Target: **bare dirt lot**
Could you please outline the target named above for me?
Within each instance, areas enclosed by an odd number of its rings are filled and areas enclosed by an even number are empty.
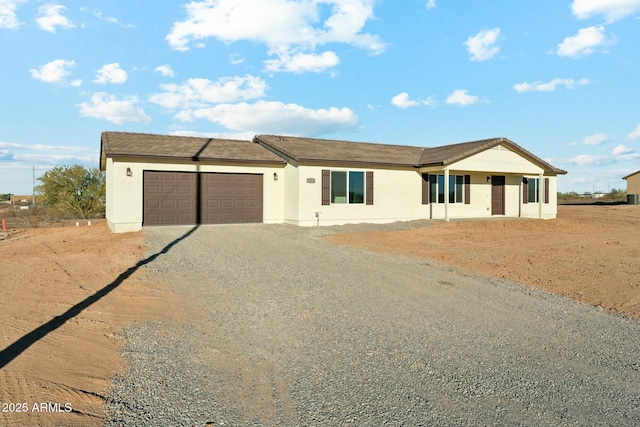
[[[137,271],[136,263],[143,258],[145,251],[142,233],[112,235],[103,221],[88,227],[86,221],[82,221],[82,226],[29,229],[16,229],[0,234],[0,325],[0,426],[48,425],[83,426],[102,426],[104,421],[104,398],[110,378],[118,371],[124,369],[119,350],[118,332],[126,324],[155,317],[169,306],[171,297]]]
[[[139,268],[146,255],[142,233],[111,234],[103,221],[88,227],[85,220],[80,227],[16,229],[0,236],[0,393],[0,426],[40,425],[99,426],[105,422],[104,403],[110,378],[126,369],[119,350],[119,333],[125,325],[158,318],[182,319],[181,300]],[[560,206],[558,219],[552,221],[522,220],[449,222],[401,231],[349,233],[325,237],[332,242],[356,246],[379,252],[391,252],[426,258],[490,276],[505,278],[635,317],[640,316],[640,206]]]
[[[434,260],[489,276],[504,278],[574,299],[581,302],[635,317],[640,318],[640,206],[618,205],[597,205],[575,206],[560,205],[557,219],[548,221],[528,220],[455,221],[438,223],[434,226],[402,231],[353,233],[328,236],[330,242],[365,248],[372,251],[397,253]]]

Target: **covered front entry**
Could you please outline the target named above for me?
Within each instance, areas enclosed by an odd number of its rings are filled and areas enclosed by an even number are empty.
[[[491,177],[491,209],[492,215],[505,215],[505,176],[495,176],[495,175]]]
[[[181,225],[237,223],[258,223],[263,221],[263,174],[179,172],[157,171],[144,171],[143,182],[143,225]]]

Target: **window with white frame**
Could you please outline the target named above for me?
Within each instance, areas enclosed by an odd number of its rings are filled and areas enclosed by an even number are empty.
[[[363,204],[365,201],[365,174],[361,171],[331,171],[331,204]]]
[[[464,196],[465,192],[464,189],[465,180],[464,175],[449,175],[449,186],[448,203],[464,203]],[[429,175],[429,186],[430,200],[436,203],[445,203],[445,175]]]

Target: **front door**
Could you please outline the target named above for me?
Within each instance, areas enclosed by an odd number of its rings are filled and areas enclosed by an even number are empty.
[[[492,176],[491,182],[492,184],[492,190],[491,205],[492,215],[505,215],[505,176]]]

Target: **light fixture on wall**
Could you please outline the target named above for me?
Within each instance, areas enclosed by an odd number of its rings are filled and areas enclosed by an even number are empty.
[[[278,180],[278,176],[277,173],[274,172],[273,177],[274,181],[277,181]]]
[[[489,176],[487,176],[487,181],[488,183],[491,182],[491,177]]]
[[[126,176],[128,177],[132,177],[133,175],[131,168],[128,167],[126,170]]]

